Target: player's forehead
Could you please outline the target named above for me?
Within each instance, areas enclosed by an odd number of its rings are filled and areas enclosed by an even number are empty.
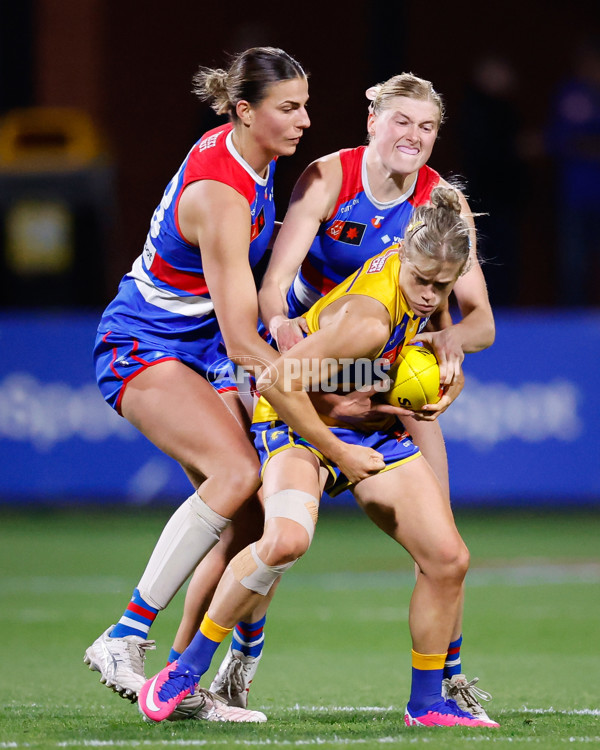
[[[462,265],[459,261],[440,260],[426,256],[417,252],[413,252],[411,257],[407,257],[405,261],[416,276],[433,283],[448,283],[455,280],[459,275]]]
[[[415,98],[407,96],[400,95],[391,97],[385,102],[384,111],[390,116],[395,116],[404,117],[419,123],[424,122],[432,122],[437,125],[439,123],[440,115],[439,107],[433,102],[429,100]]]
[[[271,105],[279,106],[286,103],[294,104],[305,105],[308,99],[308,80],[304,77],[295,77],[295,78],[274,82],[268,86],[266,96],[263,101]]]

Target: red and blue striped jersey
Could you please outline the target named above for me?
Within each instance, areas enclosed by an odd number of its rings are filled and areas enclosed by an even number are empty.
[[[269,165],[267,176],[263,179],[245,162],[232,145],[232,124],[226,124],[207,132],[195,143],[166,189],[160,203],[154,213],[142,253],[134,262],[131,271],[122,278],[116,298],[106,308],[99,325],[99,331],[114,331],[126,333],[147,341],[171,342],[172,346],[192,353],[218,334],[218,324],[203,272],[202,249],[186,241],[180,230],[177,217],[178,202],[186,186],[198,180],[214,180],[232,187],[248,200],[252,221],[249,260],[259,284],[275,219],[273,193],[274,159]]]
[[[301,314],[314,303],[383,249],[401,240],[415,207],[428,202],[433,188],[440,182],[440,175],[428,166],[421,167],[414,182],[406,193],[393,201],[383,203],[375,199],[369,187],[366,166],[366,145],[352,149],[344,149],[339,152],[343,172],[342,185],[332,217],[322,224],[294,281],[288,299],[291,317]]]

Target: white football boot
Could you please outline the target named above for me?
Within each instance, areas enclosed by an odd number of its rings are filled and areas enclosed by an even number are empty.
[[[498,725],[488,715],[480,702],[481,700],[488,701],[492,700],[492,696],[489,693],[475,686],[479,679],[477,676],[468,682],[464,674],[459,674],[442,680],[442,695],[444,699],[451,699],[455,701],[461,710],[469,712],[476,718],[495,726]]]
[[[197,687],[194,693],[184,698],[172,714],[168,717],[167,721],[178,721],[192,719],[216,722],[252,723],[263,723],[267,721],[266,715],[259,711],[249,710],[239,707],[230,705],[219,696],[205,689]]]
[[[255,675],[262,653],[259,657],[246,656],[240,651],[229,648],[226,655],[217,672],[210,687],[210,691],[215,694],[234,707],[247,708],[250,685]]]
[[[110,633],[115,625],[111,625],[86,651],[83,659],[85,664],[89,665],[90,670],[100,672],[101,676],[100,681],[122,697],[135,703],[139,692],[146,680],[144,669],[144,663],[147,650],[152,650],[156,648],[154,640],[146,640],[139,636],[128,636],[120,638],[111,638]]]

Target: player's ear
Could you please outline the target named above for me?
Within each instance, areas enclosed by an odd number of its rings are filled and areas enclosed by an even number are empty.
[[[240,121],[245,125],[249,126],[252,122],[253,116],[252,108],[249,102],[245,100],[239,100],[236,105],[236,113]]]
[[[367,122],[367,130],[369,138],[373,138],[375,135],[375,123],[376,115],[371,111],[369,111]]]

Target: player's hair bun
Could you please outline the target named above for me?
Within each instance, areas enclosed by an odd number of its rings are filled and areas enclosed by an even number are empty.
[[[201,67],[193,77],[193,92],[202,100],[212,102],[211,107],[219,114],[225,114],[230,110],[231,106],[227,83],[228,72],[220,68],[213,69]]]
[[[377,95],[381,89],[381,84],[377,84],[368,88],[365,92],[366,98],[370,101],[374,101]]]
[[[461,206],[458,194],[455,189],[438,186],[439,187],[434,188],[431,194],[431,204],[439,209],[446,209],[454,212],[460,215],[461,211]]]

